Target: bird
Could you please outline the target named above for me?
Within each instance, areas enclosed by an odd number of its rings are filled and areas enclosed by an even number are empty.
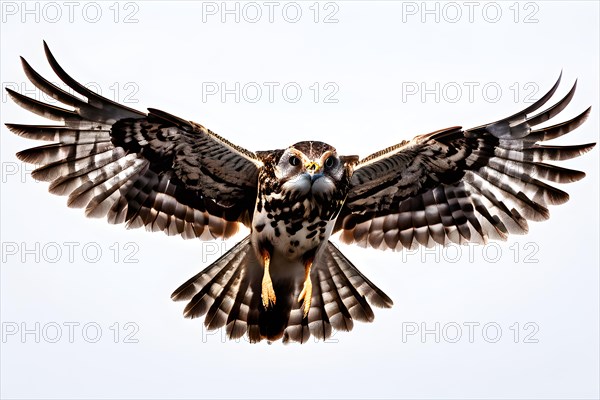
[[[577,81],[563,98],[543,109],[560,85],[562,73],[550,90],[531,105],[509,117],[468,129],[455,126],[405,140],[365,157],[339,154],[334,146],[318,140],[302,141],[281,149],[261,151],[246,150],[202,125],[150,107],[144,113],[108,99],[78,83],[59,64],[44,41],[45,55],[56,76],[81,97],[67,92],[40,75],[21,57],[24,73],[35,86],[65,107],[48,104],[6,88],[11,100],[27,110],[58,123],[46,125],[6,124],[9,130],[24,138],[52,142],[16,153],[21,161],[38,165],[32,174],[35,179],[49,182],[49,193],[68,196],[67,206],[85,209],[86,217],[105,218],[108,222],[199,240],[228,239],[243,228],[250,233],[217,260],[172,292],[172,300],[187,302],[183,312],[186,318],[203,318],[207,329],[224,329],[231,340],[246,336],[250,342],[273,341],[306,343],[311,336],[324,341],[337,331],[351,331],[355,321],[370,322],[375,318],[372,307],[389,308],[394,302],[348,259],[331,239],[337,234],[341,243],[389,251],[506,240],[509,234],[526,234],[529,222],[549,219],[548,206],[566,203],[570,195],[552,185],[580,181],[586,173],[547,163],[578,157],[594,148],[595,143],[564,146],[539,144],[571,132],[585,122],[591,111],[591,107],[569,120],[535,129],[539,125],[554,120],[574,97]]]

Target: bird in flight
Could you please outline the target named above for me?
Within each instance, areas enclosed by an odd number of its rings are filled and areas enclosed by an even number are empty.
[[[230,237],[245,225],[251,232],[219,259],[176,289],[171,299],[188,301],[183,314],[189,318],[203,317],[208,329],[225,328],[229,338],[248,337],[251,342],[283,340],[304,343],[312,336],[322,339],[330,338],[333,330],[351,331],[354,320],[372,322],[374,315],[371,306],[392,307],[392,300],[356,268],[329,239],[337,232],[342,243],[398,251],[416,247],[506,240],[508,234],[526,234],[529,220],[538,221],[549,219],[548,206],[567,202],[568,194],[546,182],[567,183],[583,179],[585,173],[545,163],[575,158],[592,149],[596,143],[566,146],[537,144],[566,134],[583,124],[590,112],[589,108],[571,120],[538,129],[534,128],[558,115],[572,99],[576,85],[560,101],[540,112],[559,86],[560,78],[547,94],[525,109],[506,118],[466,130],[457,126],[414,137],[363,158],[338,154],[334,147],[321,141],[303,141],[282,149],[254,152],[242,148],[197,123],[149,107],[147,114],[111,101],[84,87],[63,70],[44,42],[47,59],[59,79],[83,97],[73,95],[46,80],[22,58],[25,74],[37,88],[71,109],[58,107],[32,99],[7,88],[10,97],[23,108],[61,124],[53,125],[5,124],[11,131],[22,137],[54,143],[18,152],[19,160],[39,165],[32,177],[49,183],[50,193],[68,196],[68,206],[85,208],[87,217],[105,218],[112,224],[126,223],[128,228],[143,228],[189,239],[209,240]]]

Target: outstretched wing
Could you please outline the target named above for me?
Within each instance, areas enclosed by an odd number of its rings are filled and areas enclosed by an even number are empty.
[[[50,193],[68,196],[68,206],[85,208],[86,215],[92,217],[107,217],[110,223],[126,223],[132,228],[144,226],[149,230],[190,238],[207,239],[232,236],[242,222],[248,225],[256,195],[258,169],[261,164],[256,155],[233,144],[202,126],[158,110],[152,109],[146,114],[116,103],[91,91],[71,78],[60,66],[44,43],[47,58],[53,70],[64,83],[88,100],[84,100],[57,87],[41,76],[22,58],[23,67],[27,76],[37,88],[73,109],[69,110],[44,103],[7,89],[11,98],[25,109],[52,120],[60,121],[64,125],[29,125],[7,124],[8,129],[25,138],[56,142],[43,146],[29,149],[16,154],[22,161],[39,165],[32,175],[36,179],[50,182]]]
[[[437,244],[476,242],[485,243],[489,239],[505,240],[508,234],[522,234],[528,231],[527,220],[541,221],[549,218],[548,205],[562,204],[568,200],[568,194],[543,181],[562,183],[578,181],[584,177],[585,173],[544,163],[548,160],[564,160],[579,156],[593,148],[596,143],[570,146],[546,146],[537,143],[564,135],[581,125],[589,115],[590,109],[568,121],[536,130],[532,128],[551,119],[566,107],[574,95],[576,84],[562,100],[532,117],[528,115],[543,106],[555,92],[560,82],[560,78],[548,93],[525,110],[502,120],[467,130],[454,127],[419,136],[371,155],[358,163],[351,181],[351,188],[344,207],[339,216],[335,230],[342,230],[341,241],[381,249],[413,248],[419,245],[430,247]]]

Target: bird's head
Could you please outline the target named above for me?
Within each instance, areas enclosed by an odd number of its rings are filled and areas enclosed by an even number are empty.
[[[302,196],[310,193],[317,199],[329,199],[335,191],[346,188],[352,173],[352,168],[357,160],[357,156],[338,156],[336,149],[326,143],[315,141],[303,141],[295,144],[287,148],[281,156],[275,169],[275,174],[281,183],[282,191]]]

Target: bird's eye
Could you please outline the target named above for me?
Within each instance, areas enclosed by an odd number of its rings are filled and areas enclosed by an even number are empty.
[[[335,157],[332,156],[327,158],[324,165],[329,168],[334,166],[335,164]]]
[[[299,158],[295,156],[291,156],[289,159],[289,161],[290,165],[294,166],[298,166],[300,163],[300,162]]]

